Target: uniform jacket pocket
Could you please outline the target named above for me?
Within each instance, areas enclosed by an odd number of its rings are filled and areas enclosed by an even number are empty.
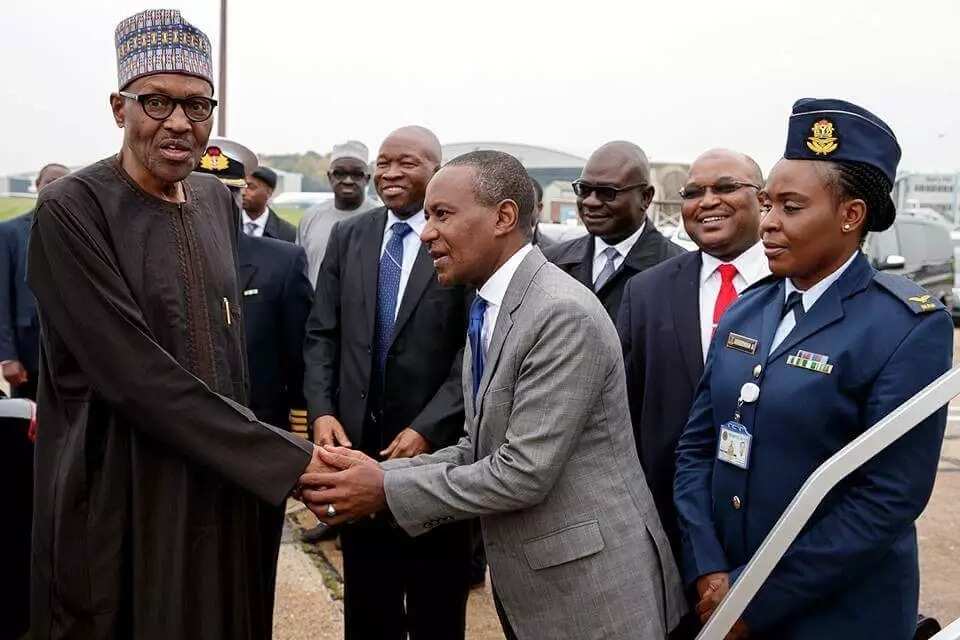
[[[586,557],[597,553],[604,548],[604,541],[601,534],[598,521],[592,520],[568,526],[549,534],[528,540],[523,543],[524,554],[531,569],[538,570],[562,564]]]

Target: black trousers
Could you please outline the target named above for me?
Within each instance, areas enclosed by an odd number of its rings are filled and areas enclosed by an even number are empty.
[[[33,444],[27,439],[28,421],[3,417],[0,421],[0,487],[4,487],[3,525],[0,529],[0,640],[19,638],[29,630],[31,537],[33,486]]]
[[[463,522],[442,526],[414,539],[383,517],[361,521],[341,528],[341,539],[344,569],[344,588],[345,640],[405,640],[409,632],[409,640],[463,640],[465,635],[466,604],[469,590],[469,567],[471,554],[469,524]]]

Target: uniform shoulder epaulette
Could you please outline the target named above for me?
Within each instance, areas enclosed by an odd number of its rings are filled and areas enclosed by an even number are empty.
[[[874,275],[874,281],[883,289],[905,304],[908,308],[916,314],[926,313],[937,310],[946,309],[941,301],[935,296],[910,279],[901,276],[880,271]]]

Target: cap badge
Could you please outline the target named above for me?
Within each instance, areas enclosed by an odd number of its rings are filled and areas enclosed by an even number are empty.
[[[818,155],[827,155],[838,149],[838,137],[835,135],[833,123],[825,118],[814,123],[811,130],[813,135],[808,138],[807,145],[809,149]]]
[[[226,155],[222,154],[218,147],[209,147],[200,160],[200,167],[209,171],[225,171],[229,166],[229,159]]]

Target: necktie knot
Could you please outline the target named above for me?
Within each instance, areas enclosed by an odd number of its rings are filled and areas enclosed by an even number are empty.
[[[732,264],[727,263],[719,265],[718,270],[720,274],[722,283],[725,284],[732,283],[735,277],[738,273],[736,266]]]
[[[405,222],[396,222],[391,226],[391,230],[395,237],[401,239],[406,238],[404,237],[413,230],[410,225]]]
[[[806,313],[802,303],[802,293],[799,291],[793,291],[788,295],[782,311],[781,318],[793,311],[796,321],[799,322],[800,318]]]
[[[600,272],[597,276],[594,283],[594,290],[599,291],[610,279],[616,271],[615,259],[621,255],[616,247],[608,247],[600,253],[606,258],[606,260]]]
[[[245,223],[245,233],[248,235],[253,235],[258,227],[257,223],[252,221],[248,221],[250,222]]]
[[[481,326],[483,318],[488,305],[487,301],[478,295],[476,295],[470,307],[469,318],[470,327],[473,327],[475,323]]]

